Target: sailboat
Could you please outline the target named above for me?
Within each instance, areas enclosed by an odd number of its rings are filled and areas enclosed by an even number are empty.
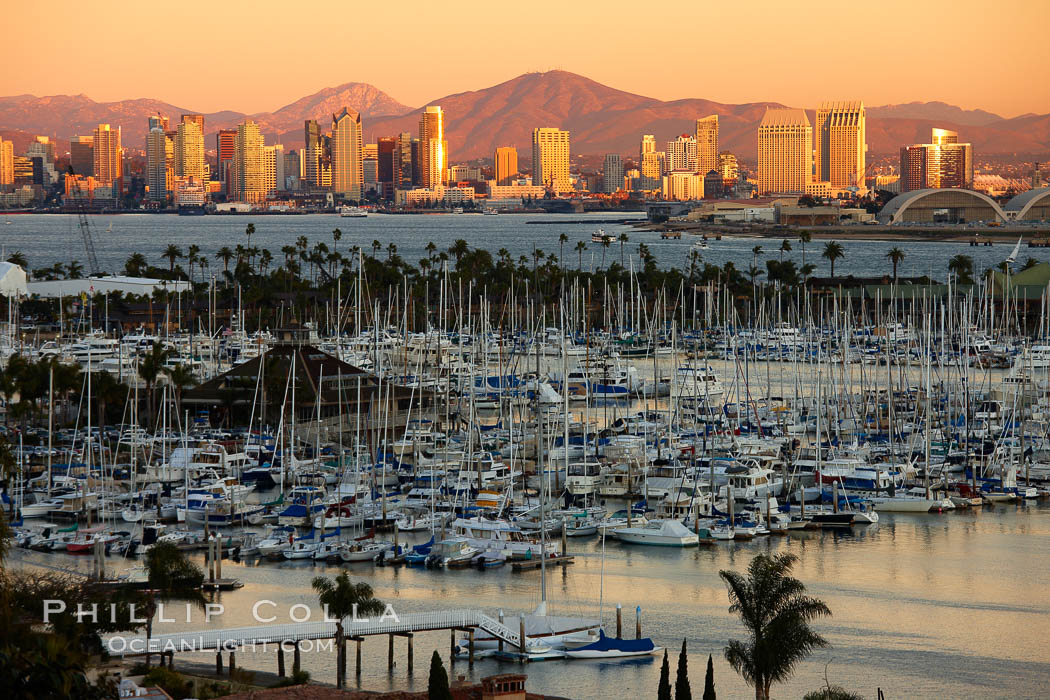
[[[659,652],[664,649],[655,645],[651,638],[643,638],[631,640],[607,636],[603,630],[599,629],[599,638],[593,643],[564,651],[567,657],[575,659],[600,659],[633,657],[651,655]]]
[[[1018,240],[1010,255],[1006,259],[1005,263],[1011,264],[1015,263],[1018,257],[1023,236],[1018,238]]]

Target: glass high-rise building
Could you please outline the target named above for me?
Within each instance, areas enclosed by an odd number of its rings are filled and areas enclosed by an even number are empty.
[[[866,152],[866,111],[862,101],[850,102],[834,102],[822,104],[816,113],[814,136],[816,181],[829,182],[832,188],[865,188]]]
[[[712,115],[696,120],[696,136],[696,170],[702,174],[718,168],[719,158],[719,126],[718,115]]]
[[[423,187],[432,189],[447,184],[448,156],[448,146],[445,134],[444,114],[440,106],[426,106],[421,116],[419,126],[419,155],[421,182]]]
[[[568,131],[550,127],[534,128],[532,143],[532,185],[547,187],[557,193],[572,190],[569,175],[570,145],[570,135]]]
[[[931,134],[931,144],[915,144],[903,147],[900,153],[900,192],[922,189],[957,188],[970,189],[973,185],[973,151],[971,143],[959,143],[957,132],[944,129],[934,128]]]
[[[97,184],[114,186],[115,194],[119,195],[122,185],[123,165],[122,161],[121,128],[112,129],[109,124],[99,124],[94,132],[93,141],[93,166],[94,176]]]
[[[812,180],[813,164],[812,141],[812,126],[804,110],[796,109],[777,108],[767,110],[758,128],[758,176],[760,193],[804,193]]]

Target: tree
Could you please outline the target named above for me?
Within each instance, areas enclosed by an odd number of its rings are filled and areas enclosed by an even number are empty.
[[[954,256],[949,260],[948,267],[949,272],[955,274],[959,284],[972,284],[973,280],[972,276],[973,272],[973,257],[963,254],[959,254]]]
[[[899,263],[904,259],[905,253],[897,247],[893,247],[887,252],[886,257],[891,261],[893,270],[893,279],[895,283],[898,277],[897,272]]]
[[[169,261],[169,272],[173,273],[176,260],[184,257],[180,248],[174,244],[168,244],[162,256]]]
[[[176,406],[181,409],[181,397],[184,389],[192,386],[197,383],[197,379],[188,365],[179,364],[172,368],[164,367],[161,370],[168,376],[168,381],[174,390],[175,394]]]
[[[26,256],[22,252],[18,251],[10,254],[7,258],[7,262],[17,265],[24,269],[28,268],[28,264]]]
[[[466,241],[462,239],[457,239],[449,249],[449,253],[454,256],[458,267],[458,265],[461,259],[465,256],[469,249],[469,247]]]
[[[137,252],[130,255],[125,262],[125,272],[128,276],[137,277],[142,276],[148,268],[148,262],[144,254]]]
[[[803,700],[864,700],[861,696],[855,693],[848,691],[841,686],[829,684],[819,690],[808,693],[803,697]]]
[[[730,603],[729,611],[738,614],[749,634],[747,641],[731,640],[725,650],[725,659],[755,690],[757,700],[769,700],[771,686],[789,679],[798,664],[817,648],[828,646],[828,642],[810,627],[810,621],[821,616],[830,616],[831,612],[824,602],[805,595],[805,585],[789,575],[797,557],[789,552],[777,555],[759,554],[751,560],[746,577],[736,571],[722,570],[719,574],[727,586]]]
[[[152,620],[155,607],[155,596],[164,599],[182,599],[190,602],[199,607],[205,605],[201,589],[204,579],[204,573],[201,568],[187,558],[185,553],[172,542],[157,542],[148,551],[145,564],[149,588],[152,592],[149,598],[146,614],[146,632],[147,644],[152,634]],[[145,662],[149,665],[149,654]]]
[[[812,234],[808,231],[801,231],[799,234],[799,240],[802,245],[802,263],[804,267],[806,263],[806,245],[811,242],[812,238]]]
[[[624,256],[624,246],[628,241],[628,234],[624,232],[620,234],[618,240],[620,244],[621,254],[621,267],[625,267]]]
[[[229,264],[235,255],[229,246],[222,246],[215,255],[215,258],[222,261],[224,268],[224,272],[229,273]]]
[[[82,277],[83,267],[78,261],[74,260],[69,263],[67,267],[67,274],[70,279],[79,279]]]
[[[713,657],[709,654],[707,669],[705,677],[705,686],[702,700],[716,700],[716,696],[713,678]]]
[[[691,691],[688,676],[687,659],[686,640],[684,639],[679,657],[675,687],[675,700],[691,700]]]
[[[564,245],[569,239],[566,233],[561,233],[559,236],[559,259],[564,260]]]
[[[346,665],[343,622],[346,618],[357,613],[364,615],[381,614],[385,609],[385,605],[374,597],[373,589],[366,583],[352,584],[349,579],[348,572],[344,569],[334,580],[321,576],[315,577],[312,581],[312,587],[317,594],[320,604],[327,607],[327,617],[336,619],[337,670],[337,687],[342,688]]]
[[[667,648],[665,648],[658,689],[658,700],[671,700],[671,688],[669,678],[669,665]]]
[[[150,406],[149,419],[152,424],[154,406],[154,398],[153,391],[160,373],[165,363],[172,354],[172,350],[165,347],[162,342],[158,341],[153,343],[149,352],[139,361],[138,372],[140,377],[146,385]]]
[[[439,654],[436,649],[432,655],[428,683],[428,696],[429,700],[452,700],[449,684],[449,679]]]
[[[792,251],[792,247],[790,242],[788,239],[784,239],[779,249],[780,253],[780,259],[783,263],[783,257],[784,253]]]
[[[578,272],[582,272],[582,253],[587,247],[585,241],[578,241],[575,246],[575,250],[578,254]]]
[[[830,276],[834,279],[834,269],[836,260],[844,257],[844,249],[842,245],[834,241],[829,241],[825,246],[821,256],[830,261]]]
[[[604,269],[605,264],[606,250],[611,246],[611,241],[607,238],[603,238],[601,243],[602,249],[602,257],[601,268]]]
[[[250,249],[251,247],[251,237],[256,231],[255,227],[253,223],[249,223],[246,227],[245,232],[247,239],[247,248]]]

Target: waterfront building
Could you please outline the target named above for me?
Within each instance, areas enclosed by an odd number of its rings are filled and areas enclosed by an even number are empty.
[[[697,173],[686,171],[673,171],[662,177],[662,191],[663,199],[670,201],[684,201],[704,198],[704,178]]]
[[[264,157],[264,142],[258,124],[250,120],[239,125],[236,133],[234,156],[231,171],[231,198],[235,201],[258,203],[265,199],[267,193]]]
[[[282,143],[270,146],[263,146],[264,189],[267,196],[273,196],[278,191],[284,189],[284,155]]]
[[[494,157],[495,179],[498,185],[506,185],[511,183],[513,179],[518,173],[518,155],[515,147],[509,146],[496,148]]]
[[[533,184],[545,186],[555,193],[570,191],[572,187],[569,175],[570,138],[569,132],[554,127],[541,127],[533,130],[532,147],[532,172]]]
[[[173,149],[171,141],[164,130],[158,126],[151,128],[147,136],[146,147],[146,154],[147,158],[146,171],[147,198],[154,202],[166,202],[171,185],[172,174],[168,166],[170,160],[169,155]]]
[[[360,113],[345,107],[339,114],[333,116],[331,142],[331,156],[332,190],[337,196],[356,201],[361,200],[364,182],[363,165],[362,123]]]
[[[14,163],[13,142],[0,137],[0,185],[14,185]]]
[[[959,143],[957,132],[934,127],[931,134],[931,143],[910,145],[902,148],[900,154],[900,192],[924,189],[959,188],[968,189],[973,187],[973,154],[972,143]]]
[[[719,167],[719,120],[718,115],[711,115],[697,120],[695,137],[696,149],[696,161],[695,170],[701,173],[706,173]]]
[[[832,189],[854,188],[865,189],[866,151],[866,111],[862,101],[825,103],[817,110],[814,134],[815,180],[829,182]]]
[[[758,128],[758,159],[759,179],[758,188],[760,193],[805,193],[807,185],[813,180],[812,125],[803,109],[769,108],[766,112]]]
[[[115,191],[120,192],[123,184],[122,179],[123,171],[121,137],[121,128],[112,129],[110,124],[99,124],[94,132],[93,141],[93,155],[94,159],[93,170],[95,181],[104,186],[114,186]]]
[[[70,165],[76,174],[87,176],[93,176],[93,136],[78,136],[72,136],[70,144]]]
[[[236,129],[220,129],[216,135],[216,151],[219,181],[227,183],[229,179],[229,171],[234,155],[236,135]]]
[[[421,180],[421,185],[426,188],[434,188],[438,186],[447,184],[448,149],[444,126],[444,115],[440,106],[427,106],[421,115],[419,126],[419,156]]]
[[[208,179],[208,169],[205,157],[204,138],[202,128],[204,118],[199,115],[183,115],[183,121],[177,126],[174,144],[174,168],[176,177],[193,177],[202,181]]]
[[[673,140],[667,142],[665,153],[665,173],[677,171],[697,172],[697,142],[695,137],[683,134]]]
[[[607,153],[604,158],[602,182],[602,190],[604,193],[611,194],[622,190],[624,186],[624,167],[621,155],[617,153]]]

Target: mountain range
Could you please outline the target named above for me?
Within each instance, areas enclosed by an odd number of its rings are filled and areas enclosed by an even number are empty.
[[[773,102],[726,104],[698,98],[666,101],[622,91],[564,70],[525,74],[486,89],[448,95],[429,101],[442,107],[446,115],[446,133],[453,162],[491,156],[496,146],[516,145],[521,160],[529,152],[533,127],[556,126],[571,131],[573,154],[636,153],[641,134],[655,134],[658,143],[693,130],[695,118],[717,113],[720,118],[720,147],[748,160],[756,158],[756,129],[767,107],[784,106]],[[868,107],[867,140],[872,154],[895,154],[902,144],[928,142],[932,126],[958,130],[961,140],[973,143],[977,154],[1044,155],[1050,153],[1050,114],[1030,114],[1008,119],[983,110],[966,110],[940,101]],[[271,112],[245,114],[229,110],[204,114],[209,148],[215,143],[210,137],[220,128],[230,128],[247,119],[258,121],[269,143],[280,141],[290,149],[302,144],[304,120],[314,118],[327,128],[333,114],[347,106],[362,113],[366,142],[405,131],[416,134],[421,109],[406,106],[370,84],[351,82],[314,93]],[[161,113],[175,123],[180,115],[194,110],[147,98],[98,103],[84,95],[42,97],[19,95],[0,98],[0,133],[15,140],[16,150],[34,134],[51,135],[61,144],[74,134],[90,134],[99,122],[122,126],[125,146],[143,148],[147,117]]]

